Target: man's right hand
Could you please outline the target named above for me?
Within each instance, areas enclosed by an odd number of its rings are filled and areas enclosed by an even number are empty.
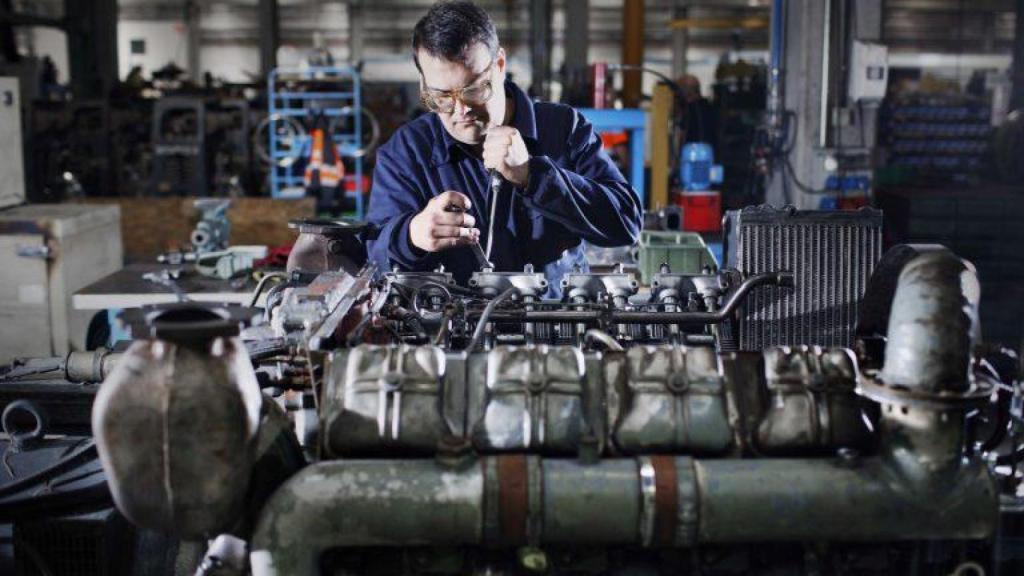
[[[427,252],[436,252],[457,246],[468,245],[479,241],[480,232],[475,227],[475,219],[468,212],[471,206],[470,199],[464,194],[453,191],[447,191],[430,200],[426,207],[409,222],[409,240],[414,247]]]

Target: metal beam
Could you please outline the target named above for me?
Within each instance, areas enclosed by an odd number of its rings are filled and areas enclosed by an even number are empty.
[[[87,2],[80,0],[64,0],[65,18],[69,24],[66,28],[72,90],[75,98],[105,98],[117,82],[118,61],[117,44],[118,9],[117,0],[94,0]]]
[[[530,19],[531,23],[530,38],[530,53],[532,82],[531,93],[535,96],[545,100],[549,98],[549,89],[551,76],[552,0],[530,0]]]
[[[278,0],[259,0],[259,16],[260,60],[261,72],[265,78],[277,65],[276,56],[280,38],[280,27],[278,13]]]
[[[1011,109],[1024,109],[1024,0],[1017,0],[1016,5],[1016,31],[1013,50],[1012,83]]]
[[[67,23],[65,19],[38,15],[17,13],[10,13],[4,12],[0,8],[0,25],[21,26],[33,26],[59,28],[64,28]]]
[[[355,66],[363,59],[364,55],[366,28],[366,12],[363,0],[353,0],[347,4],[348,11],[349,33],[349,61],[351,65]]]
[[[689,37],[690,33],[688,28],[679,27],[672,30],[672,77],[676,79],[680,78],[687,73],[687,60],[689,44]],[[674,20],[678,20],[687,18],[688,10],[686,6],[679,6],[673,10],[672,16]]]
[[[592,106],[589,87],[589,64],[588,60],[590,43],[589,33],[590,25],[589,0],[566,0],[565,7],[563,36],[565,51],[562,80],[562,101],[574,106]]]
[[[589,0],[565,0],[565,67],[570,68],[584,68],[588,66],[590,15]]]
[[[8,20],[12,11],[11,0],[0,0],[0,58],[8,62],[15,62],[20,59],[15,38],[13,26]]]
[[[184,22],[186,34],[186,53],[187,69],[190,76],[194,82],[199,83],[201,79],[202,72],[200,68],[201,16],[201,10],[199,4],[193,0],[186,0],[184,8]]]
[[[623,6],[623,28],[622,61],[623,65],[640,67],[643,63],[644,45],[644,0],[625,0]],[[622,93],[623,105],[628,108],[635,108],[639,106],[642,94],[642,78],[640,70],[625,70],[623,76],[623,88]]]

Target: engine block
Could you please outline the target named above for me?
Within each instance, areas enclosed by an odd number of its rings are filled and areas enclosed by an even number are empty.
[[[648,288],[621,271],[571,273],[562,281],[563,299],[546,301],[547,281],[541,273],[481,271],[461,287],[443,270],[426,272],[324,271],[311,282],[282,284],[264,311],[176,305],[127,318],[138,340],[123,355],[101,361],[104,383],[92,411],[96,445],[117,509],[136,524],[187,539],[240,538],[239,546],[211,546],[207,562],[260,576],[321,574],[737,574],[826,573],[928,573],[1015,566],[996,552],[1017,499],[1020,379],[977,343],[977,282],[971,265],[945,250],[901,251],[898,264],[880,262],[878,270],[899,275],[870,310],[889,309],[888,337],[846,348],[799,343],[735,352],[721,331],[737,317],[751,291],[769,285],[775,294],[795,289],[789,270],[683,275],[663,268]]]

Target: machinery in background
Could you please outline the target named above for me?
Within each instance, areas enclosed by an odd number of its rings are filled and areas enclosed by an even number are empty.
[[[715,72],[715,81],[712,85],[713,99],[719,127],[716,156],[723,166],[723,180],[721,185],[723,210],[739,209],[745,206],[764,202],[764,166],[759,164],[759,158],[755,155],[758,130],[765,125],[767,67],[763,64],[738,60],[720,63]]]
[[[989,168],[990,142],[994,130],[990,121],[991,109],[988,103],[976,98],[947,96],[905,94],[887,101],[881,113],[881,140],[887,156],[884,172],[888,177],[890,185],[897,184],[934,187],[963,186],[977,183]]]
[[[244,99],[214,99],[203,96],[174,96],[158,99],[120,95],[108,101],[34,102],[30,116],[29,145],[30,198],[36,201],[68,200],[83,196],[111,196],[134,197],[153,195],[216,196],[231,197],[260,192],[259,166],[251,161],[250,139],[253,113]]]
[[[823,565],[858,574],[946,574],[973,569],[1011,573],[1022,568],[1004,545],[1019,535],[1021,375],[1015,356],[977,341],[977,282],[972,266],[941,247],[900,247],[881,258],[869,249],[847,253],[850,274],[864,280],[858,306],[816,317],[777,303],[767,305],[781,312],[762,322],[755,314],[764,296],[829,299],[835,292],[812,277],[820,256],[781,246],[759,274],[734,269],[694,274],[662,269],[644,292],[627,273],[575,271],[562,279],[562,300],[544,300],[548,282],[542,273],[480,271],[461,287],[444,271],[345,272],[315,254],[267,295],[263,310],[187,304],[152,308],[124,316],[136,340],[118,356],[104,353],[25,361],[0,376],[0,404],[31,395],[36,405],[80,422],[91,399],[92,440],[25,479],[0,485],[0,521],[59,529],[70,504],[105,511],[112,504],[141,531],[159,529],[183,541],[213,541],[199,565],[251,574],[601,574],[693,571],[714,574],[818,573]],[[837,224],[819,214],[743,215],[735,228],[742,264],[784,225],[822,231]],[[788,346],[765,341],[738,352],[728,350],[730,324],[751,323],[760,334],[809,327]],[[346,225],[306,222],[313,252],[356,239]],[[15,541],[15,552],[28,559],[30,547]],[[162,557],[182,554],[167,541]],[[848,347],[826,339],[845,333]],[[67,386],[69,379],[105,383]],[[26,456],[6,456],[17,467]]]
[[[227,215],[227,211],[231,204],[231,200],[209,199],[201,199],[194,202],[194,206],[200,213],[200,219],[190,236],[193,251],[200,253],[226,249],[229,244],[231,226]]]
[[[196,194],[206,189],[209,166],[206,150],[206,105],[201,99],[189,98],[163,98],[154,104],[152,132],[154,160],[153,169],[153,187],[156,194],[166,196],[184,196]]]
[[[212,101],[202,97],[168,97],[155,101],[152,123],[153,155],[153,187],[157,195],[182,196],[237,196],[245,194],[244,186],[252,182],[252,155],[249,147],[251,126],[249,105],[243,100]]]
[[[679,161],[679,179],[682,189],[677,191],[676,202],[683,208],[683,230],[697,232],[717,232],[721,230],[721,218],[722,212],[720,192],[710,189],[713,184],[721,184],[724,178],[722,165],[714,163],[714,151],[708,143],[695,142],[683,145]]]
[[[135,196],[149,193],[151,184],[152,144],[150,137],[150,125],[153,106],[151,101],[137,99],[111,100],[79,100],[71,102],[34,101],[29,113],[29,131],[26,139],[30,153],[27,166],[30,177],[29,198],[33,201],[73,200],[83,196]]]

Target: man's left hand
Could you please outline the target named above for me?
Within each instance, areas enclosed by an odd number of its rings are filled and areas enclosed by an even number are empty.
[[[483,160],[486,168],[497,170],[507,181],[520,188],[527,188],[529,181],[529,163],[530,156],[525,143],[517,129],[507,126],[498,126],[488,129],[483,148]]]

